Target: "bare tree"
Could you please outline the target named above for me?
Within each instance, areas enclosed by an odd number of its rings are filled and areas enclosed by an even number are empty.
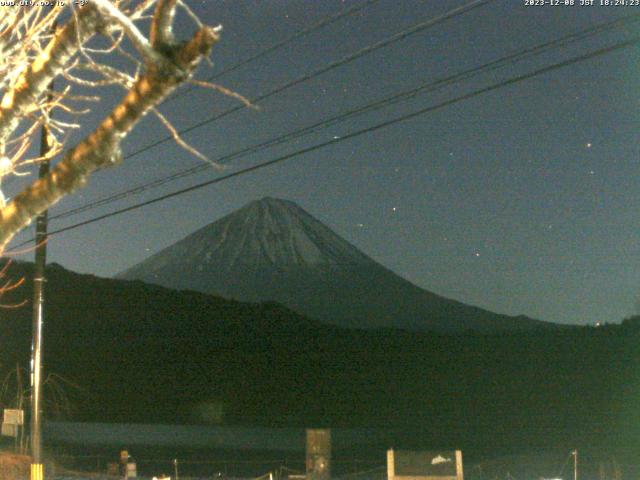
[[[0,183],[5,176],[25,174],[20,170],[44,159],[27,156],[34,138],[42,124],[48,126],[50,150],[48,157],[63,155],[46,177],[35,180],[9,201],[0,197],[0,250],[37,215],[84,184],[93,171],[120,163],[122,158],[121,143],[142,117],[150,111],[155,113],[183,147],[200,156],[180,139],[169,121],[154,108],[183,82],[188,82],[197,66],[208,54],[218,39],[220,28],[203,25],[182,0],[83,0],[75,2],[68,0],[49,7],[0,6],[0,88],[2,95],[0,106]],[[80,126],[76,121],[67,121],[67,117],[86,113],[88,103],[98,99],[95,89],[116,84],[125,89],[124,97],[89,135],[71,147],[65,145],[69,133]],[[173,30],[174,20],[178,8],[184,9],[197,25],[196,33],[186,41],[176,41]],[[109,59],[115,54],[132,61],[132,69],[115,68]],[[47,88],[56,77],[64,85],[52,95]],[[144,34],[141,26],[149,22],[148,35]],[[60,109],[63,119],[51,113]]]

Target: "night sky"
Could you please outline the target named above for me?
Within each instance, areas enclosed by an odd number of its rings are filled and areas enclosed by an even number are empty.
[[[561,323],[618,322],[637,311],[640,298],[640,176],[638,133],[640,126],[640,51],[636,45],[559,69],[291,159],[283,163],[51,237],[48,259],[76,271],[111,276],[256,198],[271,196],[293,200],[380,263],[427,290],[500,313],[519,314]],[[260,110],[244,109],[185,134],[184,139],[214,159],[377,100],[479,66],[499,58],[622,16],[640,15],[640,6],[553,6],[526,6],[524,0],[496,0],[299,84],[258,103]],[[250,99],[469,1],[378,0],[363,9],[215,80]],[[83,213],[50,222],[51,231],[139,202],[377,124],[502,81],[634,37],[640,26],[639,21],[376,111],[340,123],[288,143],[231,161],[224,171],[211,169]],[[344,11],[364,0],[209,0],[188,2],[205,23],[224,25],[222,40],[213,50],[213,67],[204,65],[197,74],[202,80],[220,72],[328,16]],[[167,142],[129,158],[119,167],[96,174],[86,189],[54,206],[51,216],[202,163],[173,143]],[[238,101],[204,89],[196,89],[160,107],[178,128],[186,128],[239,105]],[[125,141],[125,155],[167,136],[167,131],[149,115]],[[107,88],[95,113],[83,119],[86,135],[121,94]],[[179,29],[185,38],[194,27],[182,16]],[[24,179],[15,179],[6,192],[13,195]],[[15,246],[32,235],[31,229],[13,242]]]

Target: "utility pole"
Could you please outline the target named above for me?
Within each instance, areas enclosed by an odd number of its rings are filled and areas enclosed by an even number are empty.
[[[31,388],[32,392],[31,401],[31,419],[30,424],[31,438],[31,470],[30,480],[44,480],[41,445],[42,397],[42,340],[44,317],[44,307],[47,230],[48,211],[44,210],[36,219],[34,282],[33,316],[32,327]],[[40,156],[45,157],[50,150],[49,137],[49,128],[44,123],[41,130]],[[39,170],[39,179],[49,174],[50,163],[48,159],[40,161]],[[49,101],[52,97],[53,82],[49,87]]]
[[[578,453],[577,449],[571,452],[574,458],[574,480],[578,480]]]

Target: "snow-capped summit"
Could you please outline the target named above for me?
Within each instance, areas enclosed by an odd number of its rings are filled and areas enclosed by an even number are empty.
[[[251,203],[218,221],[207,226],[175,245],[178,249],[183,243],[186,248],[182,253],[191,256],[199,256],[202,264],[213,264],[218,268],[230,269],[237,264],[266,265],[264,266],[367,264],[373,262],[353,246],[326,227],[293,202],[268,197]]]
[[[290,201],[266,197],[248,204],[217,221],[206,226],[119,275],[120,278],[140,280],[172,288],[197,290],[245,301],[276,301],[310,317],[344,326],[364,328],[391,327],[419,330],[458,331],[469,329],[488,331],[530,328],[546,324],[528,318],[500,315],[444,298],[420,288],[403,279],[370,258],[297,205]]]

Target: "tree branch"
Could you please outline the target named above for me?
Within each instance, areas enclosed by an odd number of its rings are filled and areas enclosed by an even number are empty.
[[[92,0],[99,11],[106,17],[112,20],[112,23],[116,23],[120,26],[147,63],[151,64],[158,61],[158,55],[147,39],[138,29],[128,16],[122,13],[117,7],[112,4],[110,0]]]
[[[34,104],[38,102],[53,79],[61,73],[66,65],[79,49],[78,41],[84,42],[96,32],[100,18],[95,9],[89,4],[80,10],[77,22],[69,21],[62,29],[57,32],[47,46],[31,64],[20,75],[12,88],[8,89],[0,103],[0,155],[4,154],[5,146],[10,136],[17,127],[21,119]]]
[[[172,29],[177,0],[159,0],[156,6],[150,31],[150,40],[155,49],[159,49],[163,48],[163,45],[171,45],[175,42]]]
[[[124,98],[101,123],[94,132],[65,154],[63,158],[44,178],[37,181],[19,194],[5,207],[0,210],[0,249],[2,249],[15,234],[30,223],[33,218],[65,196],[86,183],[91,173],[98,169],[118,163],[121,159],[120,143],[136,124],[149,110],[160,102],[181,83],[188,79],[201,59],[209,54],[212,47],[219,37],[220,28],[203,27],[185,44],[173,47],[158,53],[159,59],[147,67],[147,72],[139,78]],[[47,49],[51,53],[50,58],[64,57],[67,62],[71,55],[64,56],[53,47],[65,44],[59,38],[58,34]],[[30,78],[38,74],[39,70],[61,71],[61,67],[47,66],[48,62],[41,62],[40,70],[33,68]],[[0,115],[0,131],[3,127],[2,119]],[[58,52],[57,57],[53,57],[53,52]],[[4,129],[8,128],[6,119]],[[66,32],[65,39],[71,33]],[[24,88],[20,93],[31,88]],[[54,63],[59,66],[57,59]]]

